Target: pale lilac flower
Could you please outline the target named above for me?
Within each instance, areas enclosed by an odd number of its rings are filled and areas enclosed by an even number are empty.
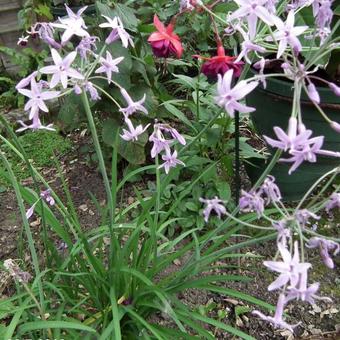
[[[104,28],[111,28],[112,30],[111,32],[105,41],[106,44],[110,44],[115,41],[119,38],[122,42],[122,45],[126,48],[127,48],[129,44],[133,47],[134,45],[132,40],[130,36],[126,31],[123,26],[123,24],[119,17],[115,17],[112,19],[104,15],[102,15],[107,21],[107,23],[103,23],[99,25],[99,27]]]
[[[172,138],[173,138],[179,142],[180,144],[185,145],[186,145],[186,142],[183,136],[174,128],[173,128],[168,124],[166,124],[158,123],[154,125],[156,126],[157,124],[157,128],[162,131],[164,131],[171,134]]]
[[[321,238],[317,237],[312,237],[314,238],[311,238],[306,246],[309,248],[315,248],[319,247],[321,257],[324,263],[328,268],[333,269],[334,267],[334,263],[328,251],[332,251],[334,256],[338,254],[340,250],[340,245],[334,241]]]
[[[287,245],[287,241],[291,239],[291,232],[289,228],[287,228],[287,220],[285,219],[275,222],[273,222],[272,225],[278,232],[277,240],[277,244],[279,244],[279,243],[284,247],[288,246]]]
[[[206,205],[203,211],[204,218],[205,222],[208,222],[211,212],[214,211],[218,216],[218,218],[221,218],[221,214],[222,215],[226,214],[226,209],[223,205],[223,200],[219,199],[216,195],[213,199],[207,199],[199,198],[199,201],[205,204]]]
[[[295,327],[299,324],[291,325],[289,324],[283,320],[283,315],[284,307],[286,302],[286,298],[284,294],[280,294],[278,300],[274,317],[267,316],[262,313],[261,312],[256,310],[252,312],[254,314],[260,317],[260,318],[273,324],[274,328],[278,328],[287,329],[293,333]]]
[[[307,87],[307,94],[309,98],[312,102],[314,102],[318,104],[320,103],[320,97],[318,92],[314,84],[312,83],[310,83]]]
[[[161,152],[164,150],[170,150],[170,145],[172,141],[170,140],[166,140],[162,134],[160,135],[154,132],[150,135],[149,140],[151,142],[153,142],[153,146],[151,150],[151,157],[154,158]]]
[[[248,23],[248,27],[250,38],[251,39],[255,38],[256,32],[257,21],[259,17],[263,21],[270,26],[274,24],[274,18],[265,7],[267,0],[234,0],[239,6],[240,8],[235,11],[230,15],[229,19],[232,20],[239,18],[243,18],[246,17]]]
[[[248,53],[252,51],[253,51],[261,53],[267,52],[265,48],[252,42],[250,38],[248,33],[246,33],[240,25],[235,28],[241,33],[241,34],[243,38],[243,41],[241,45],[241,50],[238,56],[234,62],[238,62],[243,58],[245,59],[247,63],[251,64],[252,62],[248,57]]]
[[[177,151],[175,150],[172,155],[170,151],[171,150],[166,150],[166,154],[161,156],[164,161],[164,163],[163,164],[159,166],[159,168],[163,168],[164,167],[166,174],[168,174],[170,170],[170,168],[174,167],[178,164],[185,166],[185,165],[181,160],[177,159]]]
[[[127,125],[129,130],[123,129],[123,134],[119,136],[121,136],[125,141],[138,141],[138,137],[143,133],[144,133],[149,126],[151,124],[146,125],[143,129],[143,125],[139,125],[135,128],[132,123],[132,122],[129,118],[125,118],[125,122]]]
[[[5,268],[10,274],[10,275],[21,283],[28,283],[31,279],[32,277],[30,273],[23,271],[20,268],[12,259],[6,259],[3,264]]]
[[[292,117],[289,119],[288,134],[287,134],[279,127],[274,127],[274,131],[279,139],[278,141],[272,139],[266,136],[263,136],[267,143],[272,146],[288,152],[293,157],[280,159],[281,162],[294,163],[289,170],[289,174],[296,170],[304,161],[315,163],[317,154],[334,157],[340,157],[340,152],[335,152],[321,149],[323,143],[324,137],[320,136],[309,139],[312,134],[312,131],[305,128],[305,127],[301,122],[298,126],[296,118]]]
[[[26,212],[26,216],[27,220],[31,218],[34,212],[35,207],[37,203],[36,201]]]
[[[68,78],[84,79],[84,76],[74,69],[70,67],[77,55],[76,50],[70,53],[63,59],[56,50],[52,48],[51,51],[52,57],[55,65],[47,66],[40,69],[40,72],[46,74],[52,74],[51,82],[50,83],[50,87],[53,88],[61,82],[64,89],[66,89],[68,84]]]
[[[38,72],[39,71],[35,71],[31,73],[31,74],[24,78],[20,81],[19,82],[16,86],[15,88],[18,90],[26,87],[31,83],[32,78],[35,78],[37,76]]]
[[[141,111],[145,114],[149,114],[148,113],[147,109],[143,106],[144,103],[146,98],[146,94],[144,94],[142,98],[138,101],[134,102],[128,93],[124,88],[121,88],[120,91],[125,100],[128,105],[128,106],[119,110],[123,113],[125,117],[129,117],[132,114],[137,111]]]
[[[258,85],[258,81],[253,81],[248,83],[244,80],[238,82],[234,88],[231,88],[232,79],[233,75],[233,69],[230,69],[222,76],[218,74],[217,95],[214,99],[217,105],[224,108],[231,118],[234,118],[235,109],[241,113],[247,113],[255,111],[255,109],[247,106],[237,101],[243,98],[252,91]]]
[[[333,193],[330,197],[328,202],[327,203],[325,207],[325,209],[329,214],[329,211],[335,208],[336,208],[340,209],[340,193]]]
[[[93,53],[93,50],[96,50],[96,40],[99,40],[99,38],[95,36],[90,36],[88,37],[83,37],[77,47],[76,50],[79,54],[82,59],[87,60],[87,55]]]
[[[108,51],[106,51],[106,59],[101,57],[100,62],[102,66],[98,68],[95,72],[96,73],[106,73],[107,79],[108,79],[108,83],[110,83],[112,78],[112,73],[119,73],[119,70],[117,66],[124,58],[125,57],[120,57],[113,59],[111,53]]]
[[[314,218],[312,219],[318,220],[322,217],[319,216],[307,209],[301,209],[303,210],[299,210],[295,213],[295,217],[298,222],[304,227],[308,224],[309,224],[309,219]]]
[[[56,246],[57,251],[62,252],[66,251],[68,249],[68,245],[65,242],[61,241],[57,243]]]
[[[280,201],[282,197],[280,191],[279,187],[275,184],[275,179],[272,175],[268,175],[261,186],[259,191],[260,193],[266,195],[265,199],[269,202],[275,202]]]
[[[37,204],[41,199],[44,200],[51,206],[55,205],[55,201],[53,197],[51,195],[51,190],[49,189],[46,190],[41,192],[40,194],[40,198],[27,210],[26,214],[26,218],[28,219],[33,215],[35,207]]]
[[[314,305],[315,301],[314,299],[326,301],[330,302],[332,301],[330,298],[326,297],[320,297],[315,294],[318,291],[319,287],[319,283],[317,282],[307,286],[307,271],[305,271],[300,274],[299,275],[299,280],[298,284],[294,287],[288,287],[288,293],[286,297],[286,302],[287,302],[294,299],[310,302],[309,303]]]
[[[269,291],[275,290],[285,285],[290,282],[290,286],[295,287],[299,280],[299,274],[307,270],[311,267],[311,263],[301,263],[299,256],[298,244],[297,241],[294,244],[294,255],[292,256],[290,252],[280,243],[277,245],[283,261],[264,261],[263,264],[269,269],[280,273],[279,277],[267,287]]]
[[[335,152],[321,149],[323,143],[324,137],[319,135],[319,137],[315,137],[308,140],[300,144],[300,148],[288,151],[293,156],[287,159],[281,158],[280,162],[293,163],[291,167],[288,172],[290,174],[294,171],[305,161],[311,162],[312,163],[316,163],[317,159],[316,155],[318,154],[326,156],[336,157],[340,157],[340,152]],[[306,130],[309,131],[311,130]]]
[[[19,38],[17,44],[18,45],[22,46],[26,46],[28,42],[29,36],[23,36]]]
[[[48,112],[48,109],[44,101],[52,99],[58,97],[60,93],[59,91],[46,91],[42,92],[41,88],[38,85],[34,77],[32,77],[30,82],[31,86],[31,90],[25,89],[18,89],[18,92],[29,98],[24,108],[26,111],[30,110],[29,119],[33,119],[33,117],[37,115],[39,111],[39,109],[45,112]]]
[[[79,95],[83,92],[82,91],[81,87],[77,84],[75,84],[73,88],[75,94]]]
[[[260,193],[256,192],[249,192],[249,193],[243,190],[241,192],[241,197],[239,203],[240,210],[244,212],[251,212],[255,211],[259,217],[263,214],[265,202]]]
[[[281,19],[277,17],[275,19],[275,24],[278,30],[273,33],[275,40],[279,41],[279,46],[277,54],[277,58],[280,58],[283,53],[287,47],[289,44],[293,49],[295,53],[299,53],[302,49],[302,45],[297,37],[298,36],[308,29],[308,26],[300,26],[294,27],[294,22],[295,20],[294,15],[294,11],[290,11],[288,15],[285,24]],[[267,37],[267,41],[272,41],[272,37],[271,36]]]
[[[328,83],[329,88],[338,96],[340,96],[340,87],[336,85],[333,83]]]
[[[187,144],[186,143],[185,139],[180,135],[178,131],[167,124],[155,123],[154,126],[154,130],[152,134],[150,135],[149,140],[150,141],[154,143],[152,148],[151,153],[152,158],[156,157],[161,151],[165,150],[166,152],[170,152],[170,144],[174,141],[172,140],[176,140],[183,145]],[[164,136],[163,132],[166,132],[170,134],[173,139],[171,140],[167,140]]]
[[[18,122],[22,127],[16,130],[16,132],[20,132],[30,129],[34,131],[37,130],[43,130],[54,131],[56,130],[52,127],[53,125],[54,124],[50,124],[46,126],[42,125],[39,116],[38,112],[37,114],[33,116],[32,123],[31,125],[27,125],[21,120],[18,121]]]
[[[86,83],[85,81],[84,87],[87,92],[89,92],[91,100],[96,101],[101,99],[97,90],[94,86],[92,82],[88,81]]]
[[[54,34],[54,29],[51,23],[41,22],[37,22],[32,28],[31,26],[31,30],[30,34],[34,37],[37,33],[41,39],[50,46],[54,48],[59,49],[62,47],[59,43],[55,41],[53,36]]]
[[[86,10],[87,6],[80,9],[76,14],[65,4],[66,9],[69,17],[63,18],[59,18],[59,23],[52,23],[51,25],[54,27],[60,28],[65,30],[62,36],[61,41],[63,45],[70,40],[70,38],[74,35],[81,37],[89,37],[89,33],[86,30],[87,28],[81,14]]]
[[[258,79],[262,84],[263,88],[265,89],[267,84],[266,79],[266,78],[264,75],[264,71],[267,61],[265,58],[261,57],[261,59],[253,65],[254,68],[258,70]]]
[[[46,189],[48,190],[43,191],[40,193],[40,197],[44,200],[51,206],[55,205],[55,201],[51,194],[51,190],[50,189]]]
[[[329,27],[332,21],[333,16],[333,12],[331,8],[333,0],[314,0],[313,3],[313,14],[316,20],[316,23],[319,28]]]

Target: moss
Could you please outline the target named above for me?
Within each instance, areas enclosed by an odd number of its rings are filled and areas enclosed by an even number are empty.
[[[72,146],[71,141],[55,132],[41,131],[34,132],[28,132],[19,137],[20,142],[26,153],[28,158],[32,160],[32,164],[37,168],[48,167],[54,167],[54,156],[61,156],[71,150]],[[3,146],[2,148],[10,162],[13,170],[18,179],[22,180],[29,177],[30,174],[26,164],[6,146]],[[0,184],[5,184],[5,178],[1,174],[4,170],[3,165],[0,163]]]

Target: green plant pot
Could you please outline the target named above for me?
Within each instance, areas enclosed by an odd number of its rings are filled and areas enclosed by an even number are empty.
[[[278,139],[273,130],[273,126],[278,126],[285,130],[287,129],[292,107],[293,90],[291,82],[271,78],[267,80],[267,88],[265,89],[259,86],[247,96],[247,105],[257,108],[255,112],[250,115],[255,128],[260,135],[265,135],[274,139]],[[339,158],[325,157],[318,157],[318,163],[312,163],[304,162],[292,175],[288,175],[288,170],[291,164],[286,164],[278,163],[271,173],[276,179],[285,200],[295,200],[300,198],[318,178],[340,164]],[[333,130],[320,114],[310,101],[305,93],[303,92],[301,106],[303,121],[307,128],[313,130],[313,136],[318,136],[322,135],[325,137],[323,149],[335,151],[340,151],[340,134]],[[337,97],[329,88],[318,88],[321,100],[321,106],[330,119],[340,123],[340,97]],[[256,181],[264,169],[265,164],[258,164],[253,170],[247,165],[248,172],[252,181]],[[274,150],[269,150],[273,154]]]
[[[333,169],[338,164],[330,164],[327,157],[319,157],[317,163],[304,163],[294,172],[290,176],[288,173],[289,167],[292,165],[284,163],[277,163],[272,170],[271,173],[276,179],[276,183],[280,189],[284,201],[296,201],[301,199],[308,190],[324,173]],[[250,159],[250,163],[245,163],[246,171],[253,185],[262,174],[268,164],[268,161],[258,158]]]

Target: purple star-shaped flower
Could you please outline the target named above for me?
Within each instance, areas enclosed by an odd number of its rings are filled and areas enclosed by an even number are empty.
[[[113,59],[111,53],[108,51],[106,51],[106,59],[101,57],[100,59],[101,67],[100,67],[94,72],[97,73],[106,73],[108,81],[108,83],[110,83],[112,78],[112,73],[118,73],[119,71],[118,67],[117,66],[124,58],[125,57],[120,57]]]
[[[127,48],[129,44],[133,47],[134,45],[132,40],[130,36],[126,31],[123,26],[123,24],[119,17],[115,17],[112,19],[104,15],[101,15],[108,21],[105,23],[103,23],[99,25],[99,27],[104,28],[111,28],[112,30],[111,32],[105,41],[106,44],[110,44],[118,39],[121,39],[122,43],[122,45],[126,48]]]
[[[255,109],[239,103],[238,100],[242,99],[249,93],[258,85],[258,81],[247,82],[244,80],[238,82],[234,88],[231,88],[232,79],[233,75],[233,69],[230,69],[222,76],[218,74],[217,95],[214,99],[217,105],[224,108],[231,118],[234,118],[235,109],[241,113],[247,113],[255,111]]]
[[[336,208],[340,209],[340,193],[333,193],[330,197],[325,207],[325,210],[328,212],[333,209]]]
[[[289,324],[283,320],[283,315],[284,307],[286,302],[286,298],[284,294],[280,294],[278,300],[274,317],[267,316],[260,312],[260,311],[255,310],[254,309],[253,314],[259,316],[260,318],[273,324],[274,328],[278,328],[287,329],[291,331],[293,333],[295,327],[299,325],[298,324],[292,325]]]
[[[176,167],[178,163],[179,164],[185,166],[185,165],[181,160],[177,159],[177,151],[175,150],[172,155],[170,150],[166,150],[166,154],[161,156],[164,161],[164,163],[163,164],[159,166],[159,168],[163,168],[163,166],[167,175],[171,169],[169,168]]]
[[[307,270],[311,267],[311,263],[300,263],[298,245],[297,241],[294,244],[294,255],[292,256],[291,254],[282,244],[278,243],[278,248],[281,255],[283,261],[263,261],[264,265],[271,270],[275,271],[280,273],[279,277],[267,287],[269,291],[275,290],[285,285],[289,282],[292,287],[295,287],[298,282],[299,278],[299,274]]]
[[[302,49],[302,45],[297,37],[307,30],[309,26],[300,26],[294,27],[294,23],[295,19],[293,9],[288,14],[285,24],[279,17],[275,17],[275,24],[278,30],[272,34],[275,40],[279,41],[279,45],[277,54],[277,58],[281,57],[288,45],[292,47],[295,53],[299,53]],[[271,42],[273,38],[270,36],[266,39]]]
[[[240,8],[233,12],[229,18],[231,20],[242,18],[246,17],[247,18],[249,34],[251,39],[255,38],[256,32],[257,21],[259,17],[263,21],[270,26],[274,24],[274,16],[264,7],[268,0],[234,0],[239,6]]]
[[[221,215],[226,214],[226,208],[222,205],[223,201],[216,196],[212,199],[207,199],[199,198],[199,201],[206,204],[204,211],[203,209],[203,213],[205,222],[208,222],[211,212],[213,211],[217,214],[220,219],[221,217]]]
[[[56,50],[52,48],[51,51],[52,57],[55,65],[47,66],[40,69],[40,72],[46,74],[52,74],[51,82],[50,83],[50,87],[53,88],[61,82],[64,89],[66,89],[68,84],[68,78],[74,78],[83,80],[84,76],[74,69],[70,67],[76,57],[77,53],[76,51],[69,53],[63,60]]]
[[[263,214],[264,210],[265,200],[261,197],[261,193],[254,191],[256,192],[249,192],[249,193],[243,190],[241,192],[241,197],[239,203],[240,210],[244,212],[250,212],[255,211],[259,217]]]
[[[308,248],[315,248],[319,247],[321,257],[324,263],[328,268],[333,269],[334,267],[334,263],[329,253],[329,251],[333,251],[333,255],[337,255],[339,253],[340,249],[340,245],[332,240],[328,240],[323,238],[316,237],[312,237],[309,241],[307,245]]]
[[[76,14],[65,4],[66,9],[68,14],[68,16],[64,18],[59,18],[59,23],[52,23],[51,25],[54,27],[60,28],[65,30],[62,36],[61,40],[63,45],[74,35],[81,37],[89,37],[89,33],[86,30],[87,28],[83,19],[81,16],[84,11],[86,10],[87,6],[80,8]]]
[[[326,297],[321,297],[317,295],[316,294],[319,288],[319,283],[317,282],[307,286],[307,271],[305,271],[300,274],[299,275],[299,280],[298,284],[294,287],[288,287],[288,293],[286,299],[287,302],[294,299],[310,302],[308,303],[312,304],[316,303],[314,299],[322,300],[330,302],[332,301],[330,298]]]
[[[29,119],[34,119],[32,118],[38,115],[39,109],[45,112],[48,112],[48,109],[44,101],[52,99],[57,97],[61,93],[58,91],[42,91],[41,87],[37,84],[35,79],[36,78],[32,77],[30,82],[31,86],[31,90],[25,89],[18,89],[18,92],[29,98],[24,108],[26,111],[30,110]],[[37,119],[36,121],[35,123],[37,123]]]
[[[129,118],[125,118],[125,122],[127,125],[129,130],[123,129],[123,134],[120,136],[126,141],[138,141],[138,137],[143,133],[144,133],[149,126],[151,124],[146,125],[143,129],[143,125],[139,125],[135,128],[132,123],[132,122]]]
[[[132,99],[128,93],[124,88],[121,88],[120,91],[126,102],[127,102],[128,106],[119,110],[120,111],[124,114],[125,117],[129,117],[132,114],[137,111],[140,111],[144,113],[144,114],[148,114],[148,113],[147,109],[143,106],[144,103],[146,98],[146,94],[144,94],[142,98],[139,100],[135,102]]]

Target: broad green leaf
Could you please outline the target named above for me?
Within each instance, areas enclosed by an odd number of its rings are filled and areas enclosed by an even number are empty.
[[[182,122],[192,128],[194,128],[190,121],[189,120],[182,111],[181,111],[177,108],[169,101],[167,101],[162,104],[168,111]]]
[[[231,195],[231,191],[229,183],[228,183],[224,181],[221,181],[217,183],[217,189],[219,193],[219,198],[225,201],[227,201],[230,199]]]

